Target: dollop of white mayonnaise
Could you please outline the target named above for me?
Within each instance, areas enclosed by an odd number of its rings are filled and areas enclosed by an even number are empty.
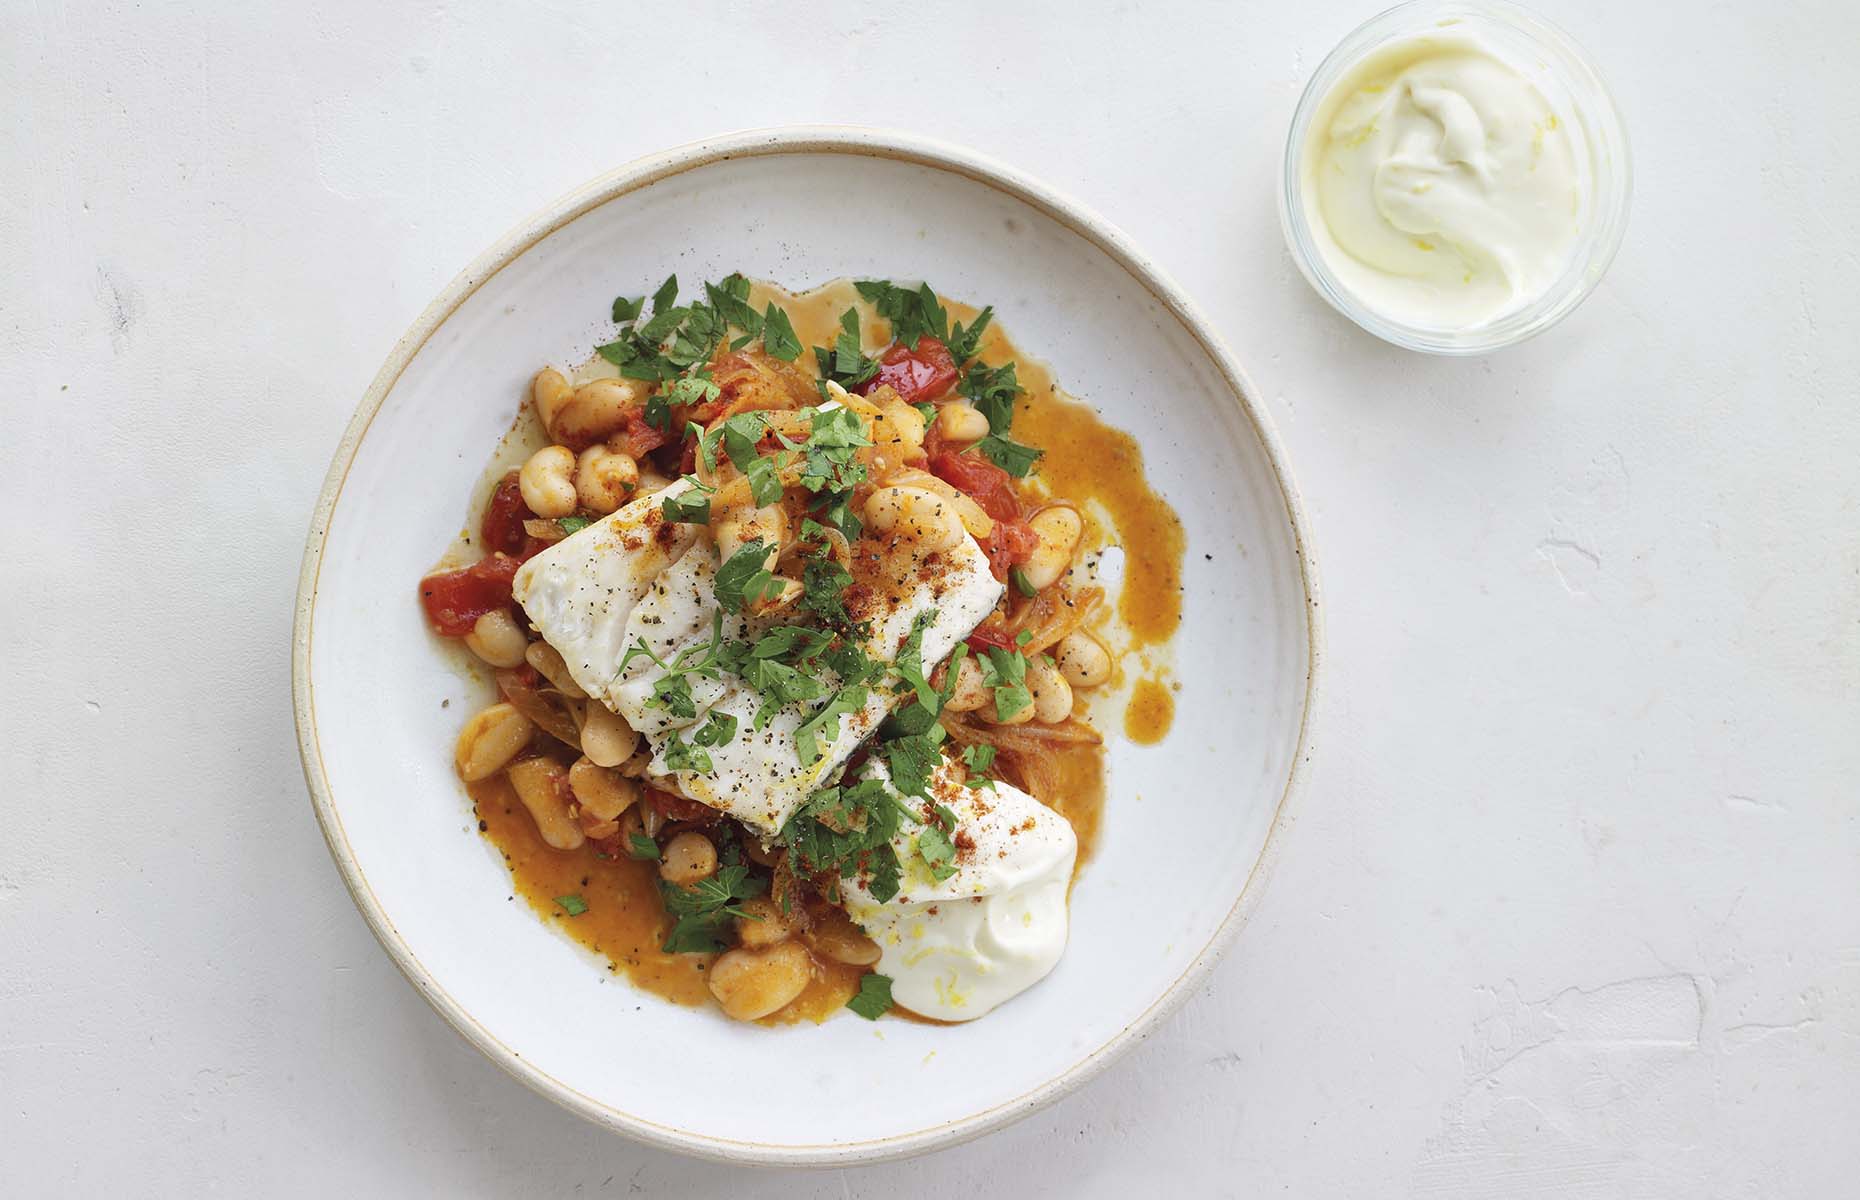
[[[1315,115],[1302,157],[1302,186],[1307,219],[1327,266],[1367,307],[1405,324],[1448,330],[1475,329],[1532,303],[1564,273],[1577,239],[1591,181],[1573,143],[1569,125],[1532,82],[1474,37],[1445,33],[1397,40],[1364,57],[1326,94]]]
[[[934,771],[929,788],[933,799],[955,814],[958,849],[951,874],[937,881],[915,847],[922,827],[907,826],[892,842],[903,869],[898,894],[881,903],[872,896],[865,875],[853,879],[845,889],[846,911],[880,946],[879,972],[891,978],[893,999],[919,1015],[955,1022],[977,1019],[1047,976],[1064,952],[1068,931],[1068,893],[1077,850],[1076,835],[1063,816],[1004,781],[973,789],[965,785],[966,770],[951,760]],[[890,781],[883,764],[873,759],[864,770],[865,777]]]

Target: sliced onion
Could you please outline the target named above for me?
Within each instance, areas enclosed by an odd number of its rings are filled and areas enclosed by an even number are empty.
[[[574,708],[568,700],[552,690],[541,686],[533,670],[520,667],[496,671],[495,678],[500,691],[511,705],[549,735],[578,750],[580,743],[579,725]]]
[[[969,719],[967,714],[946,713],[940,720],[952,739],[965,744],[980,743],[1018,752],[1035,753],[1065,746],[1102,744],[1102,736],[1089,724],[1075,717],[1058,724],[1048,725],[1030,723],[1016,726],[1002,726]]]
[[[1087,588],[1074,591],[1059,586],[1046,590],[1015,609],[1008,624],[1008,632],[1014,636],[1026,631],[1031,636],[1021,649],[1028,656],[1039,654],[1080,628],[1087,622],[1103,599],[1103,590],[1096,588]]]

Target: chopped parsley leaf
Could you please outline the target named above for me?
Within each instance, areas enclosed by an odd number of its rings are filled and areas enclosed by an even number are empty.
[[[668,399],[663,392],[656,392],[648,397],[644,406],[643,417],[647,425],[669,434],[672,419]]]
[[[852,507],[853,492],[847,491],[827,494],[817,511],[821,521],[835,529],[849,540],[856,540],[863,532],[863,523]]]
[[[647,397],[643,418],[649,426],[670,434],[675,406],[689,407],[718,399],[722,391],[709,372],[709,360],[732,329],[744,329],[744,336],[730,343],[737,348],[763,333],[766,318],[748,305],[749,282],[736,273],[718,283],[705,285],[706,301],[677,306],[678,285],[674,274],[652,295],[652,318],[640,323],[643,301],[617,298],[612,306],[613,319],[621,326],[617,338],[596,348],[600,356],[617,367],[624,378],[668,385]]]
[[[867,689],[861,684],[846,685],[813,717],[797,729],[794,736],[797,754],[803,766],[811,766],[823,756],[820,740],[823,735],[830,740],[838,737],[841,718],[862,710],[868,699]]]
[[[675,303],[678,292],[678,284],[675,273],[668,277],[652,297],[652,304],[655,313],[663,312]]]
[[[693,740],[696,744],[715,747],[726,745],[734,739],[738,726],[738,720],[732,715],[713,709],[708,713],[706,722],[693,736]]]
[[[709,524],[711,505],[710,497],[716,489],[702,483],[694,474],[682,477],[692,485],[690,489],[678,495],[668,497],[661,502],[661,512],[666,520],[678,523]]]
[[[636,657],[644,656],[664,672],[654,683],[652,696],[645,702],[647,707],[661,708],[678,717],[694,719],[697,714],[690,684],[691,677],[716,678],[720,675],[720,660],[722,655],[721,612],[713,612],[711,638],[705,645],[693,644],[682,649],[669,664],[654,654],[643,638],[637,639],[623,656],[615,673],[616,680]]]
[[[949,335],[946,312],[930,285],[921,282],[916,289],[901,288],[888,281],[856,281],[855,286],[861,296],[873,304],[879,315],[890,324],[892,340],[912,348],[921,337],[928,336],[947,342]]]
[[[661,893],[667,913],[674,917],[674,924],[661,948],[668,953],[707,953],[724,949],[722,934],[732,917],[749,915],[740,906],[740,902],[763,894],[767,889],[767,879],[750,873],[748,864],[739,862],[720,867],[715,875],[689,886],[661,882]]]
[[[992,368],[980,362],[971,364],[957,385],[958,394],[968,398],[989,420],[991,433],[1004,436],[1010,431],[1015,400],[1022,393],[1017,381],[1016,366],[1013,362]]]
[[[821,393],[826,396],[825,382],[835,382],[849,390],[868,381],[877,374],[880,363],[863,353],[858,315],[856,309],[848,308],[840,319],[841,331],[837,336],[833,349],[814,347],[814,354],[822,378]]]
[[[656,861],[661,857],[657,843],[650,837],[640,832],[630,834],[627,849],[629,856],[637,860],[649,860]]]
[[[781,585],[767,568],[768,552],[762,539],[752,539],[741,546],[719,568],[715,577],[714,592],[719,605],[730,612],[740,612],[762,600],[780,593]]]
[[[782,497],[783,489],[778,471],[771,457],[757,457],[750,461],[744,473],[748,479],[753,502],[759,508],[774,504]]]
[[[936,704],[937,692],[929,683],[922,658],[922,645],[925,632],[937,617],[937,610],[932,608],[918,614],[894,661],[894,668],[901,678],[912,687],[920,704],[931,706]]]
[[[810,433],[805,449],[805,468],[800,483],[811,492],[843,492],[866,480],[866,469],[856,461],[856,450],[873,445],[867,436],[864,418],[850,409],[842,407],[822,408],[813,410]]]
[[[571,535],[589,526],[592,522],[590,518],[578,516],[560,517],[557,522],[559,528],[567,535]]]
[[[766,414],[758,409],[732,415],[710,434],[713,455],[716,440],[720,437],[726,454],[739,471],[747,471],[750,463],[756,460],[758,443],[768,428]]]
[[[803,594],[798,606],[804,611],[813,613],[829,628],[857,635],[863,631],[864,623],[854,621],[845,606],[844,593],[854,582],[851,573],[830,555],[826,544],[817,542],[818,551],[807,556],[802,575]]]
[[[588,906],[581,895],[574,894],[555,897],[553,902],[557,905],[570,917],[578,916],[588,911]]]
[[[981,337],[993,318],[993,306],[986,306],[978,313],[972,325],[966,329],[959,322],[954,325],[945,344],[959,367],[977,353]]]
[[[1009,575],[1010,581],[1017,592],[1026,597],[1031,597],[1037,594],[1035,589],[1027,577],[1023,569],[1018,566],[1010,570]]]
[[[770,302],[763,316],[762,334],[765,351],[772,357],[791,362],[798,356],[802,348],[788,316],[781,308]]]
[[[937,728],[937,718],[954,693],[961,664],[968,654],[968,647],[963,643],[958,643],[945,667],[945,682],[933,705],[923,705],[915,699],[895,712],[887,723],[886,734],[895,737],[912,737],[926,734]]]
[[[863,870],[867,877],[867,890],[882,904],[898,894],[901,869],[891,843],[905,818],[917,819],[879,779],[867,779],[849,786],[824,788],[815,792],[783,827],[780,837],[802,870],[809,873],[830,871],[845,879]]]
[[[970,777],[964,781],[969,788],[991,787],[994,781],[986,777],[985,773],[992,765],[996,756],[996,746],[978,743],[965,748],[961,757]]]
[[[1008,721],[1032,704],[1031,695],[1025,681],[1027,659],[1017,652],[997,647],[989,647],[985,657],[981,659],[984,685],[992,689],[996,714],[1002,722]]]
[[[682,739],[674,732],[667,738],[663,751],[663,758],[668,769],[675,773],[688,771],[703,774],[714,772],[714,765],[707,750]]]
[[[956,854],[955,847],[948,834],[939,825],[925,826],[916,839],[917,853],[928,868],[933,878],[939,882],[946,880],[957,871],[954,862]]]
[[[690,374],[676,380],[666,394],[649,397],[646,419],[652,425],[651,400],[658,399],[665,405],[676,405],[691,406],[717,399],[721,394],[721,388],[712,379],[705,368],[699,367]],[[669,432],[669,412],[663,430]],[[708,358],[708,351],[704,351],[704,358]]]
[[[747,301],[750,289],[749,281],[739,273],[733,273],[718,284],[705,284],[705,291],[710,304],[731,325],[742,329],[752,338],[763,333],[763,318]]]
[[[1032,472],[1035,463],[1043,455],[1044,451],[1018,443],[997,434],[991,433],[983,438],[977,445],[982,454],[1015,477],[1024,478]]]
[[[847,684],[866,683],[874,680],[884,673],[885,664],[871,658],[854,642],[842,636],[830,643],[820,656],[821,660]]]
[[[733,716],[714,709],[708,713],[706,722],[695,731],[688,742],[681,739],[675,732],[668,738],[664,752],[666,765],[674,771],[713,772],[714,765],[707,749],[728,744],[736,735],[739,721]]]
[[[940,743],[943,739],[943,727],[933,724],[926,733],[898,737],[883,743],[878,749],[889,767],[894,785],[902,794],[930,798],[929,786],[932,774],[941,761]]]
[[[873,971],[862,977],[858,992],[847,1001],[846,1007],[867,1020],[876,1020],[894,1006],[891,978]]]
[[[805,660],[817,657],[833,639],[829,633],[800,626],[778,626],[758,639],[751,650],[752,657],[759,659],[775,659],[791,657]]]

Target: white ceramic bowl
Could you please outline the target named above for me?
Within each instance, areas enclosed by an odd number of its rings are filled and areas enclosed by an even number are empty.
[[[1187,996],[1258,894],[1276,830],[1307,762],[1306,727],[1319,655],[1315,593],[1301,516],[1272,433],[1240,371],[1187,301],[1106,224],[1041,186],[966,152],[915,139],[852,129],[803,129],[729,136],[637,162],[560,199],[472,264],[420,317],[377,376],[341,442],[314,517],[298,597],[293,664],[298,735],[316,813],[355,901],[399,967],[442,1015],[494,1062],[583,1117],[655,1144],[714,1158],[777,1163],[840,1163],[898,1157],[972,1137],[1047,1104],[1094,1074]],[[422,623],[414,581],[467,519],[466,500],[537,364],[580,360],[609,328],[603,316],[615,294],[645,291],[674,270],[689,284],[735,270],[802,289],[843,276],[928,279],[948,295],[993,305],[1022,350],[1053,363],[1061,384],[1140,437],[1150,476],[1181,513],[1188,536],[1185,619],[1175,644],[1181,688],[1174,730],[1159,747],[1111,746],[1109,802],[1099,851],[1073,892],[1070,950],[1049,979],[983,1020],[952,1028],[851,1017],[771,1031],[639,994],[509,896],[506,868],[475,831],[449,756],[459,723],[487,691],[459,674]]]

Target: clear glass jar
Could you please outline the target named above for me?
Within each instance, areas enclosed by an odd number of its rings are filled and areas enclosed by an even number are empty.
[[[1281,169],[1280,214],[1292,256],[1313,288],[1332,306],[1372,334],[1410,350],[1449,355],[1481,354],[1523,341],[1554,325],[1586,298],[1603,276],[1622,242],[1630,205],[1631,169],[1627,136],[1609,92],[1588,56],[1560,29],[1518,6],[1498,0],[1412,0],[1375,16],[1346,37],[1319,65],[1304,90],[1293,117]],[[1376,311],[1351,291],[1330,268],[1313,234],[1314,214],[1304,193],[1302,164],[1315,115],[1333,88],[1365,57],[1394,42],[1439,31],[1475,37],[1532,83],[1567,123],[1579,168],[1587,170],[1590,183],[1578,220],[1579,231],[1563,273],[1534,300],[1473,328],[1429,327]]]

